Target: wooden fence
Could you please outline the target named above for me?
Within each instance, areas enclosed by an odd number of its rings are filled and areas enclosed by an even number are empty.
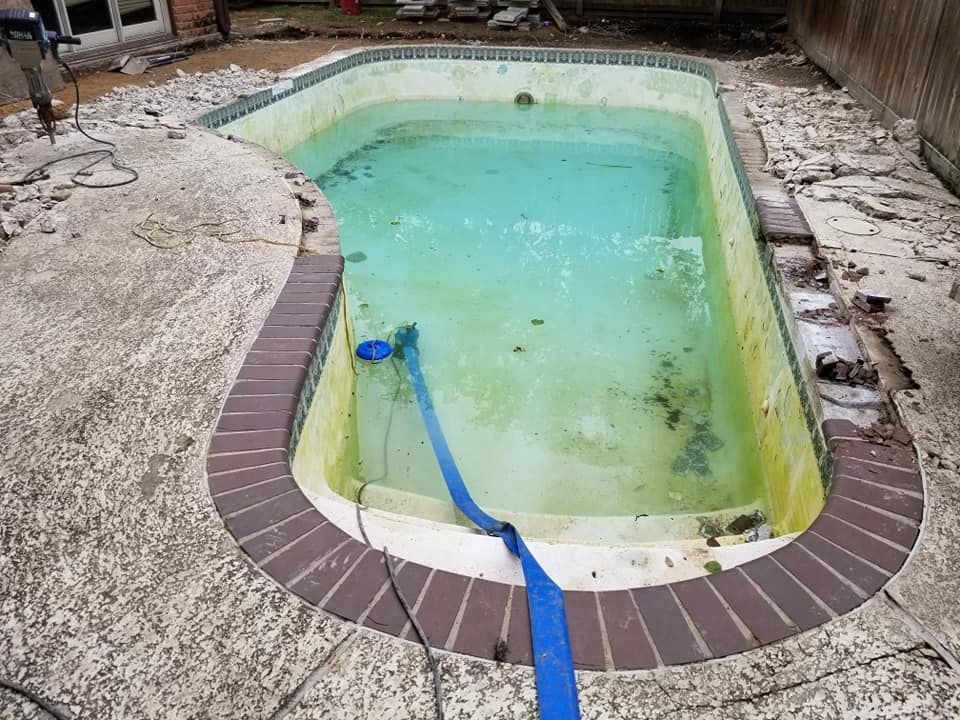
[[[926,156],[931,165],[956,191],[960,191],[960,0],[789,0],[789,17],[791,30],[809,57],[862,101],[881,114],[887,125],[902,117],[916,119],[925,142]]]

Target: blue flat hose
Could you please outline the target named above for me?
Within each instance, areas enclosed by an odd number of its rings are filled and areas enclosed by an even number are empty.
[[[429,437],[448,490],[457,508],[487,534],[500,537],[509,549],[520,561],[526,584],[539,711],[541,720],[579,720],[580,713],[562,591],[543,569],[525,544],[520,534],[512,524],[499,521],[485,512],[473,499],[462,477],[444,436],[420,366],[417,344],[419,333],[415,326],[398,329],[395,336],[397,355],[405,361]]]

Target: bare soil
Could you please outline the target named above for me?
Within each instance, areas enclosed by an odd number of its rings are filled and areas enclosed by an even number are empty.
[[[180,69],[189,73],[210,71],[236,64],[244,68],[280,71],[313,59],[332,50],[389,43],[460,42],[475,44],[632,49],[676,52],[725,60],[748,59],[770,52],[780,44],[780,36],[751,33],[755,28],[713,24],[647,25],[632,20],[599,18],[583,19],[567,18],[570,28],[565,34],[550,23],[527,32],[490,30],[484,22],[406,21],[396,20],[393,7],[367,8],[360,16],[349,16],[319,3],[295,5],[264,4],[231,11],[232,30],[239,38],[229,43],[196,50],[191,57],[173,64],[150,69],[141,75],[130,76],[102,69],[78,72],[81,102],[89,102],[119,86],[167,82]],[[0,117],[31,107],[29,99],[0,106]],[[71,106],[74,101],[74,88],[69,83],[54,96]]]

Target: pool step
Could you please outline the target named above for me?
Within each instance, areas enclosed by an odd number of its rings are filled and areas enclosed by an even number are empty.
[[[566,542],[590,545],[656,545],[668,542],[705,539],[705,530],[710,527],[726,528],[736,517],[750,514],[765,507],[759,500],[742,506],[725,508],[707,513],[681,513],[670,515],[590,516],[571,516],[519,513],[497,508],[484,508],[497,517],[517,526],[526,537],[553,542]],[[364,502],[370,507],[397,516],[397,520],[415,523],[427,521],[472,527],[471,523],[457,511],[450,502],[390,488],[367,484],[364,490]]]

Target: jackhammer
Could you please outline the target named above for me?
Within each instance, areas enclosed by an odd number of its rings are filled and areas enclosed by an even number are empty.
[[[42,69],[42,62],[49,52],[56,61],[61,62],[58,51],[60,44],[79,45],[81,41],[77,38],[60,35],[56,32],[46,30],[40,15],[34,11],[19,8],[0,10],[0,43],[13,60],[17,63],[27,79],[30,97],[40,120],[52,143],[55,142],[55,119],[52,106],[52,94],[43,76]]]

